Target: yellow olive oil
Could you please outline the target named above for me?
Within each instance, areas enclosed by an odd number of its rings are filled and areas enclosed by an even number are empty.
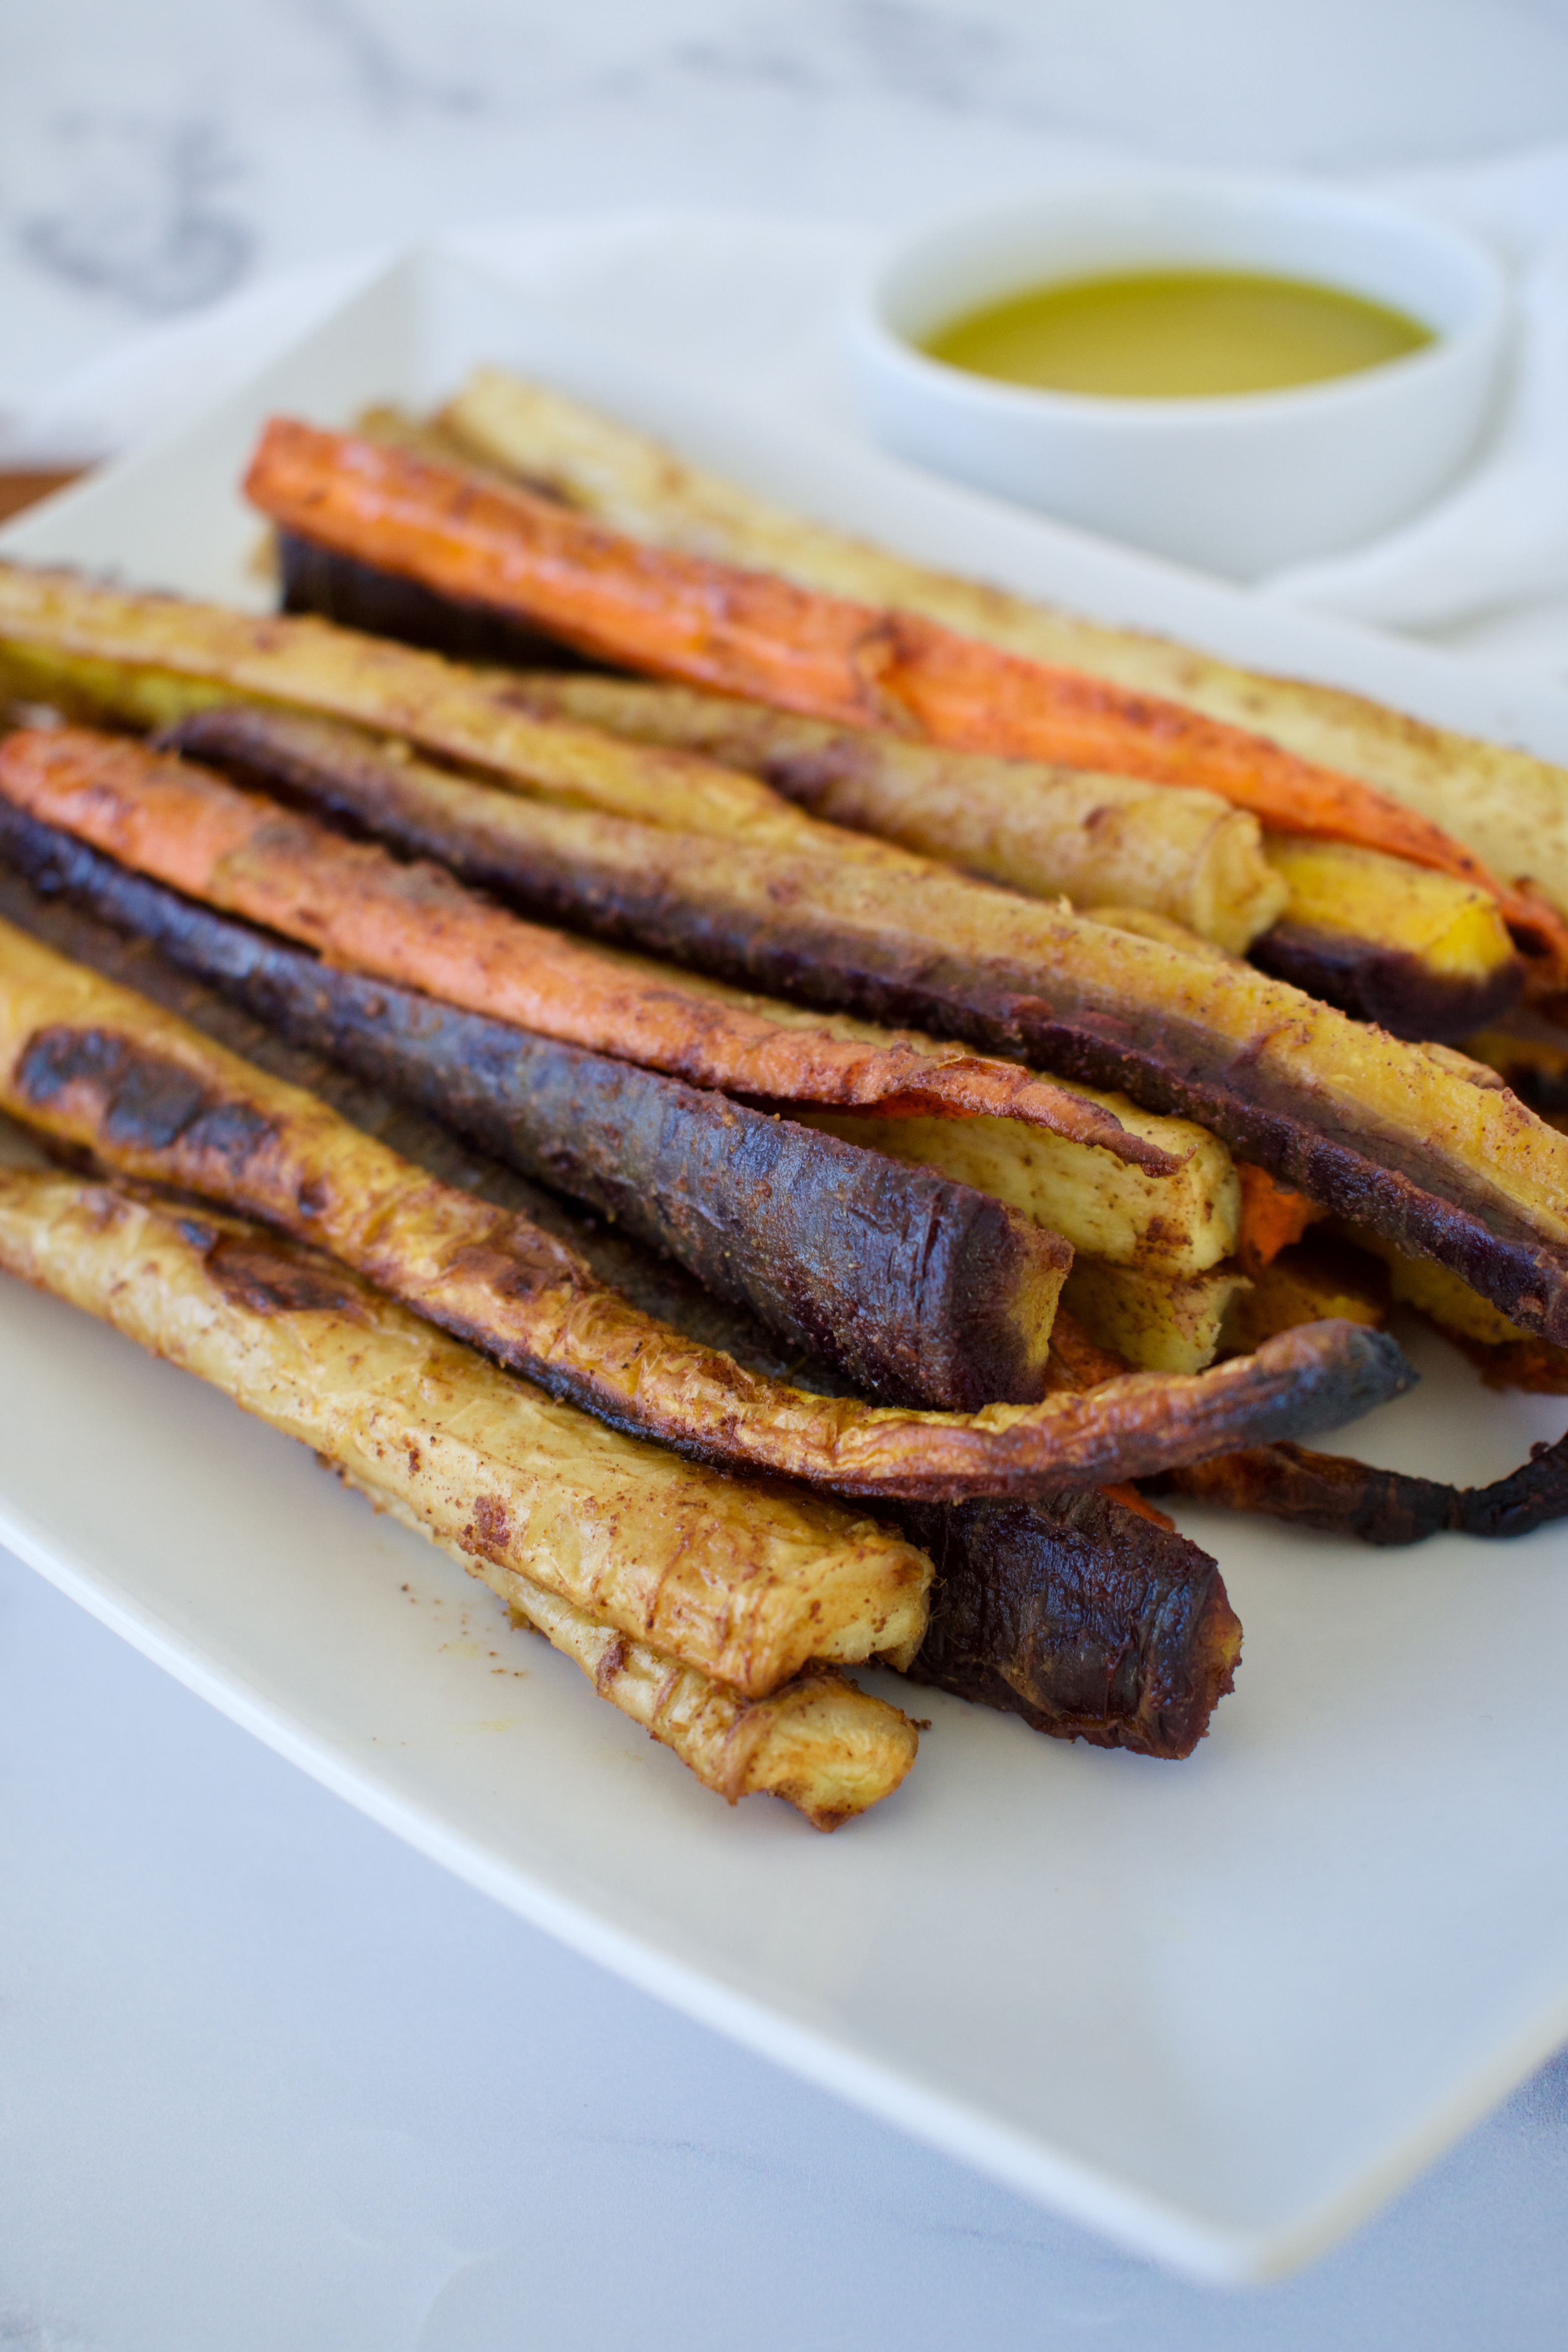
[[[1207,269],[1139,272],[1045,286],[962,316],[925,341],[929,355],[970,372],[1031,387],[1124,398],[1210,397],[1250,394],[1310,384],[1368,369],[1418,351],[1434,341],[1430,330],[1390,307],[1329,287],[1262,274]]]

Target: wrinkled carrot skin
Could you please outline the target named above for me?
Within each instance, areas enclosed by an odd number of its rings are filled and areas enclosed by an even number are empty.
[[[1241,1209],[1237,1254],[1246,1273],[1255,1276],[1268,1266],[1284,1248],[1297,1243],[1324,1212],[1305,1195],[1278,1183],[1265,1170],[1239,1160],[1235,1165],[1241,1193]]]
[[[246,495],[278,523],[382,569],[417,579],[446,593],[525,615],[592,655],[847,724],[894,726],[957,748],[1136,775],[1151,782],[1208,789],[1281,831],[1358,843],[1455,876],[1490,892],[1522,940],[1568,971],[1568,924],[1535,895],[1503,888],[1463,845],[1424,817],[1350,778],[1310,763],[1246,730],[1089,675],[1026,659],[913,614],[879,611],[769,575],[638,542],[526,490],[480,482],[392,446],[276,418],[268,424],[245,481]]]
[[[899,723],[895,708],[881,708],[875,680],[893,652],[885,615],[767,574],[646,546],[554,502],[506,488],[490,487],[381,444],[275,418],[268,425],[243,486],[249,499],[284,527],[455,594],[529,614],[585,652],[854,723]]]
[[[607,1286],[573,1248],[529,1220],[439,1181],[345,1119],[322,1100],[258,1068],[149,1001],[0,922],[0,1107],[121,1174],[205,1197],[328,1253],[428,1320],[625,1433],[654,1438],[724,1468],[804,1479],[845,1496],[941,1502],[999,1496],[1028,1500],[1051,1490],[1149,1476],[1173,1465],[1339,1426],[1408,1387],[1410,1370],[1388,1336],[1335,1319],[1275,1335],[1256,1354],[1196,1375],[1135,1373],[1089,1396],[1053,1393],[1036,1405],[991,1403],[970,1414],[884,1406],[793,1388],[663,1324]]]
[[[88,729],[19,730],[0,741],[0,792],[16,805],[176,889],[306,943],[329,960],[538,1033],[725,1091],[784,1102],[805,1100],[895,1114],[1010,1117],[1102,1149],[1156,1175],[1173,1171],[1180,1161],[1122,1127],[1110,1112],[1021,1067],[955,1049],[841,1039],[824,1028],[790,1026],[683,985],[680,973],[643,971],[494,907],[433,865],[402,866],[381,848],[354,843],[190,763]]]

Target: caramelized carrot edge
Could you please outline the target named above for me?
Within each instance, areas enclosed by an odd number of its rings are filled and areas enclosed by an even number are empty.
[[[1357,843],[1454,876],[1489,892],[1524,943],[1568,972],[1568,923],[1534,893],[1502,887],[1458,841],[1412,810],[1347,776],[1304,761],[1258,735],[1087,674],[1033,661],[907,614],[879,611],[770,575],[639,542],[523,489],[484,483],[392,446],[277,417],[268,424],[245,479],[247,496],[278,522],[378,567],[542,623],[588,653],[851,725],[890,724],[958,748],[1127,773],[1155,782],[1208,789],[1279,830]]]
[[[1175,1521],[1145,1497],[1139,1488],[1127,1483],[1104,1486],[1100,1491],[1106,1498],[1141,1518],[1168,1532],[1175,1531]]]
[[[1237,1160],[1235,1167],[1241,1192],[1241,1209],[1237,1255],[1247,1275],[1256,1275],[1268,1266],[1283,1249],[1300,1240],[1310,1226],[1323,1215],[1323,1211],[1305,1195],[1280,1184],[1261,1167]]]
[[[402,866],[379,846],[355,843],[188,762],[127,740],[73,727],[17,730],[0,741],[0,792],[16,804],[175,888],[302,941],[328,958],[517,1025],[704,1085],[749,1096],[950,1117],[1008,1116],[1102,1149],[1161,1176],[1181,1161],[1123,1128],[1110,1112],[1029,1071],[954,1048],[949,1059],[894,1038],[883,1045],[792,1025],[684,987],[679,971],[648,972],[494,907],[436,866]]]

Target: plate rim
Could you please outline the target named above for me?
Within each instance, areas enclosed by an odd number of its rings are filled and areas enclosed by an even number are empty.
[[[1029,2198],[1152,2259],[1215,2285],[1238,2286],[1279,2279],[1332,2247],[1400,2190],[1568,2039],[1568,1986],[1342,2184],[1286,2223],[1253,2228],[1223,2223],[1117,2176],[837,2037],[825,2028],[788,2015],[596,1911],[589,1900],[544,1885],[377,1777],[160,1622],[104,1570],[76,1555],[12,1507],[0,1489],[0,1543],[178,1681],[416,1850],[587,1958],[699,2021]],[[286,335],[266,359],[205,404],[0,529],[0,556],[30,557],[30,542],[158,466],[367,297],[426,272],[459,271],[488,285],[502,300],[550,311],[490,262],[420,243],[370,268],[324,314]],[[1378,661],[1413,656],[1415,675],[1460,669],[1479,693],[1529,689],[1568,734],[1568,689],[1426,646],[1410,646],[1348,623],[1273,606],[1283,626],[1324,648],[1372,646]],[[1133,582],[1237,607],[1258,602],[1245,592],[943,481],[943,494],[1094,551]],[[568,341],[613,351],[614,342],[564,322]],[[749,404],[706,393],[705,400],[745,416]],[[649,371],[668,381],[678,374],[662,364]]]

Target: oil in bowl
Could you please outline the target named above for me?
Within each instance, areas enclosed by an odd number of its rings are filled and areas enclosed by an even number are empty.
[[[1268,274],[1209,268],[1145,270],[1046,285],[963,314],[921,340],[927,355],[970,373],[1038,389],[1123,399],[1214,398],[1295,388],[1359,373],[1412,354],[1433,343],[1432,330],[1397,310],[1332,287]]]
[[[1479,446],[1494,409],[1511,330],[1510,287],[1496,256],[1464,232],[1395,205],[1297,182],[1118,171],[916,226],[882,247],[845,305],[846,342],[863,418],[890,455],[1068,523],[1242,581],[1334,553],[1397,526],[1448,485]]]

